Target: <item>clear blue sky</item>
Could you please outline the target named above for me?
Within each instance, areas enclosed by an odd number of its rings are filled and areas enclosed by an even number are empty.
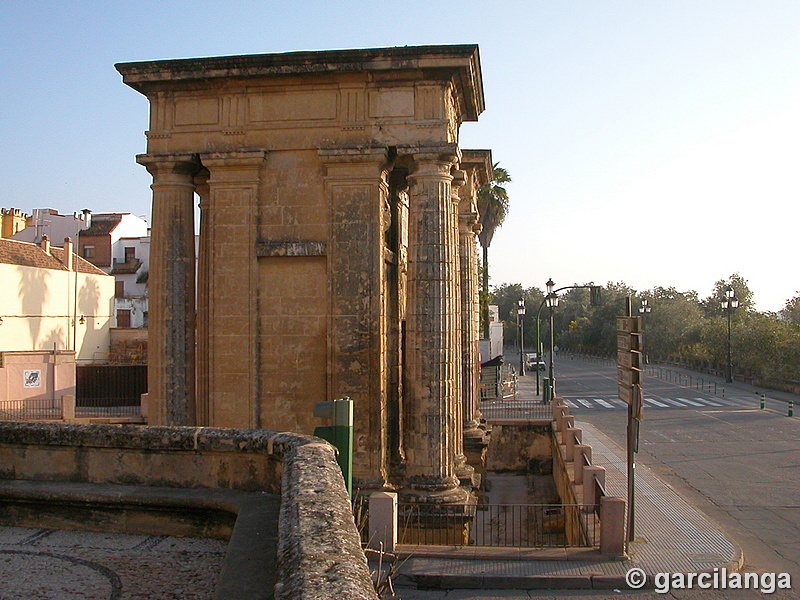
[[[487,108],[478,122],[462,125],[461,148],[488,148],[512,176],[510,217],[494,238],[490,256],[492,284],[513,283],[541,287],[550,276],[559,284],[622,281],[640,290],[662,285],[709,295],[714,282],[737,271],[749,281],[761,310],[778,310],[800,287],[796,241],[800,207],[800,3],[796,0],[701,0],[450,2],[436,0],[392,2],[145,0],[135,2],[4,0],[0,20],[0,206],[26,209],[51,207],[63,213],[88,208],[96,212],[117,211],[150,214],[150,176],[133,159],[145,149],[148,108],[145,98],[121,83],[115,62],[289,51],[433,44],[478,43],[480,48]]]

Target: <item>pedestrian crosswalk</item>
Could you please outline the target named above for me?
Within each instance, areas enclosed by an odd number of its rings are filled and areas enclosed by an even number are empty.
[[[712,397],[704,396],[690,396],[669,398],[659,397],[655,398],[645,395],[644,402],[645,407],[655,409],[686,408],[758,408],[759,398],[751,396]],[[626,408],[627,404],[618,398],[607,396],[590,396],[582,397],[565,395],[564,399],[567,405],[575,409],[615,409]]]

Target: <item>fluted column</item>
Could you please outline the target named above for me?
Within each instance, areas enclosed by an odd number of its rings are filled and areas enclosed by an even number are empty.
[[[464,451],[464,425],[466,414],[463,400],[465,391],[463,351],[464,321],[464,290],[462,286],[462,273],[463,269],[460,242],[460,206],[461,200],[458,190],[466,184],[466,173],[461,170],[454,170],[451,187],[452,209],[450,216],[451,228],[451,235],[450,242],[455,249],[456,267],[453,271],[455,294],[454,300],[455,310],[452,320],[453,342],[459,350],[456,366],[457,386],[455,408],[455,418],[456,438],[455,442],[456,460],[456,474],[463,485],[475,485],[474,468],[467,464],[467,458]]]
[[[153,196],[150,252],[148,338],[148,395],[151,407],[148,423],[160,425],[195,425],[195,311],[194,176],[200,167],[192,155],[182,155],[140,155],[136,160],[148,169],[153,178]]]
[[[455,237],[455,210],[451,190],[451,168],[458,158],[454,148],[448,152],[415,153],[415,168],[408,178],[410,183],[408,285],[407,312],[407,366],[405,418],[406,429],[405,436],[407,460],[405,494],[442,502],[459,502],[467,497],[456,476],[456,462],[461,434],[460,412],[457,407],[460,402],[460,346],[455,325],[458,313],[458,247]]]
[[[462,396],[464,432],[465,445],[474,438],[478,438],[482,441],[485,436],[485,431],[479,428],[480,421],[479,400],[479,371],[480,367],[479,346],[479,292],[476,236],[480,229],[477,212],[470,210],[468,205],[466,210],[460,214],[459,225],[460,278],[461,288],[461,340],[462,362]]]

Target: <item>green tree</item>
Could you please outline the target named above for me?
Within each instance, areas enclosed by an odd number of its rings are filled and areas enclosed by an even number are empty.
[[[800,325],[800,291],[798,291],[796,296],[786,302],[783,309],[779,312],[779,316],[782,320],[793,324]]]
[[[506,342],[515,346],[519,345],[518,318],[519,299],[523,299],[526,311],[522,320],[523,326],[524,344],[526,348],[535,348],[535,326],[536,312],[543,297],[542,291],[535,287],[524,289],[521,284],[503,284],[493,289],[490,296],[491,303],[497,305],[500,318],[504,323],[504,334]]]
[[[626,307],[626,298],[633,295],[634,290],[622,282],[610,282],[602,289],[602,304],[598,306],[590,306],[590,294],[588,289],[573,289],[564,293],[559,304],[554,313],[554,325],[555,345],[566,348],[600,354],[614,353],[616,349],[616,317],[624,315]]]
[[[739,304],[737,311],[749,312],[754,310],[753,293],[750,289],[747,281],[738,273],[733,273],[729,278],[720,280],[715,283],[712,294],[707,298],[703,302],[706,312],[710,316],[723,314],[723,310],[721,307],[721,302],[726,299],[726,290],[728,286],[732,287]]]
[[[652,357],[656,355],[677,356],[689,358],[695,355],[700,338],[700,331],[704,316],[703,308],[695,291],[679,292],[673,287],[658,287],[638,293],[633,305],[633,314],[637,315],[642,300],[646,300],[652,311],[643,315],[643,327],[645,334],[645,347],[647,354]]]
[[[479,218],[482,229],[478,237],[482,248],[482,270],[481,317],[484,339],[489,337],[489,317],[488,313],[489,285],[488,249],[491,244],[496,229],[502,225],[509,211],[509,200],[507,192],[502,184],[511,182],[511,178],[507,170],[494,163],[493,168],[492,179],[478,190],[477,199]]]

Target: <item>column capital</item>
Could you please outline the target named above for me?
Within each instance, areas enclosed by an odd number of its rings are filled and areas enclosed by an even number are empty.
[[[472,211],[468,211],[459,213],[459,233],[462,235],[477,235],[482,228],[479,222],[479,213]]]
[[[385,183],[390,161],[388,148],[379,146],[355,147],[342,147],[320,148],[317,155],[326,169],[326,181],[332,181],[341,180],[350,182],[366,179],[379,179]]]
[[[399,156],[410,156],[413,160],[415,164],[412,168],[411,177],[415,175],[423,175],[425,171],[430,171],[434,165],[438,165],[442,169],[447,169],[446,174],[452,178],[451,170],[453,166],[458,164],[461,159],[461,151],[456,144],[440,144],[436,145],[415,144],[398,146],[397,151]]]
[[[144,166],[154,177],[157,175],[162,176],[166,174],[173,174],[178,176],[191,178],[202,168],[196,154],[184,153],[178,154],[143,154],[137,155],[136,159],[137,163]]]
[[[258,171],[266,161],[267,151],[263,150],[250,150],[202,153],[199,156],[202,165],[210,171],[209,183],[217,183],[221,181],[236,183],[242,183],[251,184],[259,181]]]

